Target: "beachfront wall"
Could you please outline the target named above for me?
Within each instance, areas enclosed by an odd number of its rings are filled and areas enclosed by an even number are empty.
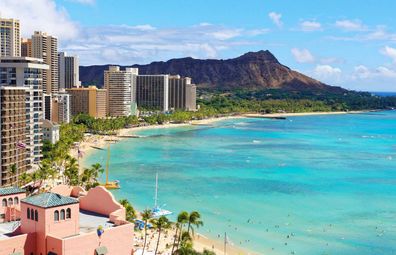
[[[36,250],[35,243],[36,245],[35,234],[22,234],[16,236],[0,240],[0,254],[2,255],[6,255],[20,252],[22,254],[28,255],[33,254]]]
[[[36,248],[37,254],[46,254],[46,237],[49,235],[55,236],[61,238],[66,236],[77,235],[79,232],[79,208],[78,204],[72,204],[50,208],[45,209],[38,207],[22,202],[21,205],[21,233],[36,233]],[[67,209],[71,209],[71,217],[68,219],[66,219],[66,213]],[[60,214],[61,210],[65,210],[65,219],[60,219]],[[55,215],[55,211],[59,211],[59,220],[56,221],[54,217]],[[28,217],[27,212],[28,208],[34,215],[34,217]],[[36,210],[37,212],[37,220],[36,217]]]
[[[82,187],[76,186],[70,186],[62,184],[57,186],[51,189],[51,192],[54,193],[64,196],[69,197],[74,197],[76,198],[86,194],[86,192]]]
[[[80,198],[80,209],[93,212],[110,217],[111,213],[116,213],[118,217],[118,220],[125,220],[125,208],[119,203],[115,199],[113,195],[102,186],[98,186],[88,191],[87,195]]]
[[[19,193],[17,194],[13,194],[0,196],[0,223],[20,219],[20,200],[26,197],[26,193]]]
[[[96,232],[92,232],[62,239],[52,236],[48,236],[47,241],[47,252],[52,252],[58,255],[95,255],[95,249],[101,246],[105,247],[108,251],[107,255],[131,255],[133,248],[133,225],[129,223],[124,225],[105,229],[104,233],[99,238]]]

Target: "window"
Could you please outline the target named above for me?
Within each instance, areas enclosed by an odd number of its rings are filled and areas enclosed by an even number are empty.
[[[9,206],[13,205],[13,199],[11,198],[8,199],[8,204]]]
[[[2,205],[3,207],[7,207],[7,200],[4,198],[2,201]]]
[[[30,210],[31,209],[27,208],[27,218],[30,219],[31,217]]]
[[[71,217],[71,210],[69,207],[66,211],[66,219],[70,219]]]
[[[39,211],[35,210],[35,221],[38,221],[38,212]]]
[[[34,210],[32,209],[30,209],[30,216],[33,221],[34,219]]]
[[[54,221],[59,221],[59,212],[57,209],[54,213]]]
[[[65,220],[65,211],[63,208],[60,212],[60,220]]]
[[[19,199],[20,198],[16,197],[14,199],[14,204],[17,205],[19,204]]]

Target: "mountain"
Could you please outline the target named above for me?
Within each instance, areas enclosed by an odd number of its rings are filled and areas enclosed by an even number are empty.
[[[312,91],[334,93],[343,93],[345,90],[339,87],[330,86],[293,70],[286,66],[281,64],[271,52],[267,50],[266,51],[250,52],[236,58],[223,60],[206,59],[208,60],[195,59],[190,57],[170,60],[165,62],[155,62],[145,65],[134,65],[131,67],[139,67],[139,74],[179,74],[183,76],[191,77],[194,83],[200,88],[225,90],[240,89],[281,89],[295,91]],[[80,78],[83,84],[95,84],[100,87],[103,86],[103,72],[107,69],[109,65],[80,66]]]

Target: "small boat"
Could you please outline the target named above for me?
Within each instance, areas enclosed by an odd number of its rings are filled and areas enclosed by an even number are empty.
[[[154,201],[155,199],[154,208],[152,210],[153,217],[159,217],[168,215],[172,214],[172,212],[161,208],[157,203],[158,201],[158,172],[156,175],[156,180],[155,197]]]
[[[106,182],[103,184],[100,185],[103,186],[107,189],[109,190],[116,189],[120,189],[120,182],[118,180],[114,181],[109,181],[109,170],[110,152],[110,144],[108,144],[107,153],[106,170]]]

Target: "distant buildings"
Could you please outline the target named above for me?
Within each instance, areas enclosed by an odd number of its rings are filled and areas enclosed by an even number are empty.
[[[33,40],[29,39],[22,38],[21,47],[21,56],[24,57],[31,57],[32,55],[32,41]]]
[[[59,74],[59,88],[60,90],[64,89],[68,89],[81,86],[81,82],[79,80],[79,60],[78,56],[69,56],[64,52],[59,52],[58,56]]]
[[[59,141],[60,135],[60,125],[57,124],[49,120],[45,120],[47,119],[43,120],[43,140],[46,140],[51,142],[51,144],[54,144]]]
[[[0,57],[17,57],[21,56],[21,43],[20,28],[20,24],[19,20],[13,19],[8,19],[0,18]]]
[[[69,123],[71,118],[71,95],[63,91],[62,91],[57,94],[52,96],[52,111],[51,120],[57,123]]]
[[[107,116],[108,109],[107,102],[107,89],[99,89],[94,86],[91,86],[87,88],[76,88],[68,89],[66,93],[69,93],[71,97],[71,114],[74,115],[81,113],[89,114],[91,116],[95,118],[103,118]]]
[[[25,141],[21,141],[26,148],[27,157],[26,162],[29,168],[40,162],[42,155],[42,133],[43,105],[42,75],[43,71],[48,70],[48,65],[45,65],[41,59],[22,57],[9,57],[7,58],[0,58],[0,72],[1,76],[0,83],[0,87],[8,87],[25,88],[25,119],[26,123],[25,125],[26,137]]]
[[[169,109],[175,110],[179,110],[196,111],[196,88],[195,84],[191,84],[191,78],[188,77],[182,78],[178,75],[173,76],[169,76]]]
[[[43,75],[43,92],[47,94],[54,94],[58,93],[59,89],[58,68],[58,41],[56,37],[47,34],[43,32],[35,31],[31,39],[32,43],[32,55],[31,57],[43,59],[45,64],[49,66],[49,70],[44,70]]]
[[[135,92],[136,82],[136,77],[138,74],[138,68],[127,68],[124,70],[120,70],[119,66],[110,66],[109,69],[104,71],[104,87],[107,91],[107,100],[108,110],[109,116],[113,117],[122,116],[127,116],[131,115],[131,109],[133,102]]]
[[[27,154],[24,144],[26,140],[26,105],[25,107],[26,99],[26,89],[23,87],[16,87],[2,86],[0,89],[0,105],[1,109],[0,122],[1,135],[0,140],[0,186],[15,184],[17,174],[21,174],[27,170],[26,162]],[[13,173],[12,170],[13,166],[18,169],[18,173]],[[0,223],[2,219],[0,216]]]
[[[143,108],[149,110],[153,110],[168,111],[169,107],[168,97],[169,85],[169,75],[138,75],[136,82],[136,102],[138,107]]]
[[[91,189],[87,192],[80,187],[71,187],[63,185],[53,188],[51,192],[40,193],[26,198],[24,191],[18,188],[0,188],[0,218],[0,222],[7,221],[0,224],[0,254],[9,255],[26,254],[59,255],[78,255],[83,254],[108,255],[128,255],[133,254],[134,236],[134,225],[127,221],[125,208],[117,202],[113,195],[103,187],[99,186]]]

